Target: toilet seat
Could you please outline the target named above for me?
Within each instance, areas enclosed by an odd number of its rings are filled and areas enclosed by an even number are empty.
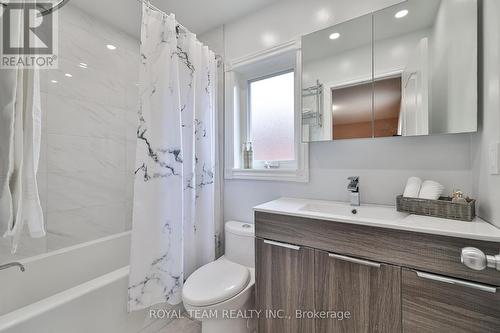
[[[182,296],[185,303],[190,305],[199,307],[204,306],[208,306],[223,302],[235,296],[245,289],[250,281],[250,273],[247,267],[232,262],[224,258],[221,258],[198,269],[188,278],[184,285]]]

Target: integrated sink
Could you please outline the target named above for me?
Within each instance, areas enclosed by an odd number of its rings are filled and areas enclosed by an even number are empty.
[[[477,218],[472,222],[465,222],[425,216],[407,214],[397,211],[395,206],[368,204],[363,204],[359,206],[352,206],[345,202],[283,197],[254,207],[255,213],[274,214],[288,216],[293,216],[306,219],[320,220],[383,228],[438,235],[495,242],[500,242],[500,230],[486,221]]]
[[[396,211],[394,207],[388,206],[370,205],[352,206],[347,203],[332,202],[327,204],[308,203],[299,208],[300,211],[324,214],[334,217],[338,217],[352,219],[361,219],[388,220],[401,220],[408,216],[409,214]]]

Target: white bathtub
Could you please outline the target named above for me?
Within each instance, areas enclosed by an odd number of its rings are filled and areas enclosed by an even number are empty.
[[[26,268],[24,274],[16,268],[0,271],[0,333],[89,333],[120,333],[153,332],[158,328],[167,324],[167,320],[162,322],[151,320],[147,310],[135,312],[131,314],[127,313],[127,294],[130,233],[126,232],[87,243],[22,260]]]

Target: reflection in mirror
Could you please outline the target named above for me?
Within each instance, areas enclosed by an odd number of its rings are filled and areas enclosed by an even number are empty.
[[[376,137],[398,135],[407,136],[467,132],[477,131],[477,0],[410,0],[374,13],[374,124]],[[393,120],[399,104],[400,110],[397,123]],[[385,78],[396,80],[390,83]],[[396,85],[401,86],[398,94]],[[384,82],[384,87],[379,86]]]
[[[477,131],[477,0],[409,0],[391,7],[302,37],[303,79],[302,137],[305,142],[359,138],[407,136],[469,132]]]
[[[333,133],[333,140],[343,139],[362,138],[367,138],[372,137],[372,81],[362,83],[358,83],[343,87],[335,87],[331,88],[332,113]]]
[[[302,84],[303,88],[302,129],[303,141],[322,141],[336,139],[363,138],[373,136],[372,111],[372,15],[368,15],[304,36],[302,40]]]

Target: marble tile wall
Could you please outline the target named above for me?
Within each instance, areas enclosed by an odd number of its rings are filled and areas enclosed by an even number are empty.
[[[46,239],[32,240],[26,237],[22,240],[18,253],[14,256],[9,254],[7,241],[0,239],[0,262],[17,259],[77,244],[131,229],[131,204],[133,189],[133,171],[135,159],[135,143],[136,113],[138,102],[139,41],[101,22],[70,4],[59,10],[59,69],[43,71],[41,77],[43,123],[41,156],[38,180],[48,233]],[[108,50],[107,43],[116,46],[116,50]]]

